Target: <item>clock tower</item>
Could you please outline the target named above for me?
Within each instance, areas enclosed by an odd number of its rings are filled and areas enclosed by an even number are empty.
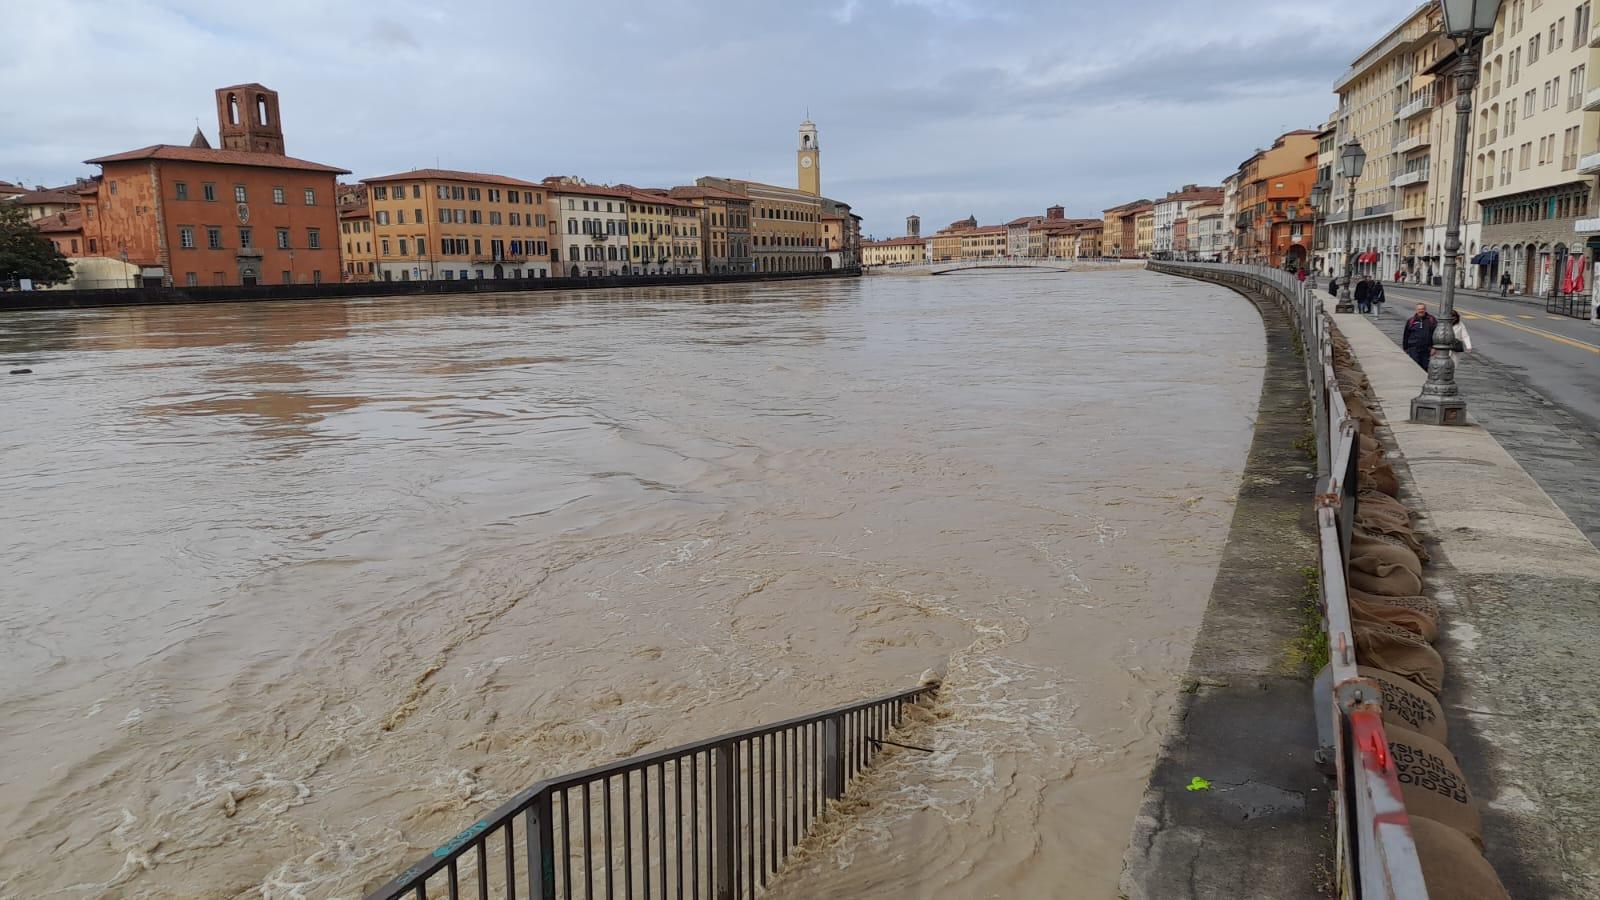
[[[816,125],[808,119],[801,124],[799,131],[798,158],[798,190],[814,196],[820,196],[820,170],[819,149]]]

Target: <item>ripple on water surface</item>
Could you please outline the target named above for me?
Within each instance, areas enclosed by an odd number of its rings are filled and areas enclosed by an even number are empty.
[[[934,754],[893,753],[861,784],[850,816],[807,844],[788,888],[846,897],[890,886],[921,896],[1034,895],[1065,882],[1111,897],[1127,828],[1216,566],[1254,416],[1263,356],[1256,311],[1228,291],[1140,272],[861,279],[745,287],[179,307],[0,316],[0,353],[37,371],[8,384],[0,492],[1,597],[0,895],[354,897],[488,807],[540,777],[909,686],[929,667],[947,671],[947,690],[914,732]]]

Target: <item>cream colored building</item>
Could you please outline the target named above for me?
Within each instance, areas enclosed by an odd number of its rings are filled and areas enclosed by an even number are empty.
[[[915,264],[924,262],[926,243],[921,237],[901,237],[884,240],[861,242],[861,252],[863,264],[868,267]]]
[[[608,276],[626,274],[630,266],[630,244],[628,228],[628,203],[632,192],[622,189],[590,184],[574,176],[552,176],[544,179],[541,186],[549,193],[551,209],[549,215],[555,233],[551,235],[552,266],[557,276]]]
[[[1358,272],[1391,276],[1402,264],[1401,224],[1395,220],[1397,189],[1428,178],[1431,168],[1426,149],[1404,147],[1414,119],[1428,117],[1436,103],[1430,77],[1413,84],[1418,71],[1417,52],[1433,45],[1434,3],[1424,3],[1406,14],[1398,24],[1355,59],[1333,88],[1339,96],[1336,145],[1342,146],[1354,137],[1368,154],[1365,168],[1352,196],[1348,192],[1349,181],[1335,169],[1329,211],[1329,260],[1342,271],[1348,210],[1354,208],[1354,243]]]
[[[1515,291],[1542,296],[1563,289],[1571,263],[1585,267],[1585,235],[1600,233],[1590,219],[1595,174],[1600,172],[1600,63],[1590,4],[1508,0],[1501,8],[1495,30],[1485,42],[1473,121],[1471,194],[1481,226],[1479,253],[1468,256],[1474,274],[1492,283],[1502,273],[1510,273]]]

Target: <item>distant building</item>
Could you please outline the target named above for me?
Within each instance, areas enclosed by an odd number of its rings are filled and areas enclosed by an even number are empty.
[[[507,176],[442,169],[422,169],[363,179],[368,191],[375,251],[376,280],[392,281],[541,278],[551,274],[545,186]]]
[[[372,227],[372,218],[370,206],[364,202],[342,205],[338,211],[340,223],[341,258],[343,270],[343,280],[347,282],[363,282],[377,280],[377,258]]]
[[[751,241],[750,223],[751,207],[749,198],[730,191],[698,186],[673,187],[669,193],[672,197],[689,202],[702,210],[702,257],[706,272],[713,274],[741,273],[753,271],[754,262],[750,251]]]
[[[861,265],[861,255],[860,216],[854,214],[847,204],[824,197],[822,201],[821,224],[821,237],[825,269],[854,269]]]
[[[256,83],[216,90],[223,149],[211,149],[202,138],[186,146],[160,144],[88,160],[102,169],[91,201],[97,212],[85,211],[86,238],[95,238],[102,254],[123,259],[140,267],[140,281],[147,285],[251,285],[261,283],[309,284],[335,280],[340,275],[336,178],[349,170],[285,156],[276,94]]]
[[[20,192],[12,196],[11,203],[22,208],[31,222],[58,215],[63,212],[78,211],[82,199],[75,192],[75,186],[52,188],[38,186],[33,190]]]
[[[558,274],[571,277],[617,275],[626,274],[630,268],[630,244],[628,232],[628,204],[631,194],[629,190],[590,184],[575,176],[556,176],[543,179],[542,185],[549,193],[556,233],[552,249],[552,263]]]
[[[675,198],[665,189],[637,189],[627,185],[618,185],[630,193],[628,205],[629,274],[699,274],[703,272],[702,241],[702,222],[703,208],[687,199]]]
[[[920,217],[916,215],[909,215],[906,219],[906,235],[910,237],[920,237]]]
[[[1173,258],[1177,255],[1175,244],[1175,228],[1178,222],[1185,220],[1185,212],[1191,203],[1222,200],[1223,191],[1221,187],[1208,187],[1190,184],[1168,194],[1154,203],[1154,230],[1151,255],[1160,259]]]
[[[1138,255],[1138,216],[1154,209],[1151,201],[1142,199],[1120,205],[1103,211],[1100,255],[1107,257],[1133,258]]]
[[[861,246],[862,265],[869,267],[924,263],[925,241],[919,236],[906,236],[883,240],[871,241],[864,241]]]

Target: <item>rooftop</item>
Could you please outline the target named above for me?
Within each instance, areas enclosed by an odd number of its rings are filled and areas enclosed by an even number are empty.
[[[371,183],[405,181],[446,180],[498,185],[514,187],[539,188],[543,186],[527,181],[500,175],[434,168],[425,168],[387,175],[361,179],[361,183]]]
[[[335,174],[350,174],[348,170],[283,155],[232,150],[223,150],[158,144],[134,150],[87,160],[85,163],[103,165],[109,163],[152,159],[159,160],[216,164],[320,172]]]

